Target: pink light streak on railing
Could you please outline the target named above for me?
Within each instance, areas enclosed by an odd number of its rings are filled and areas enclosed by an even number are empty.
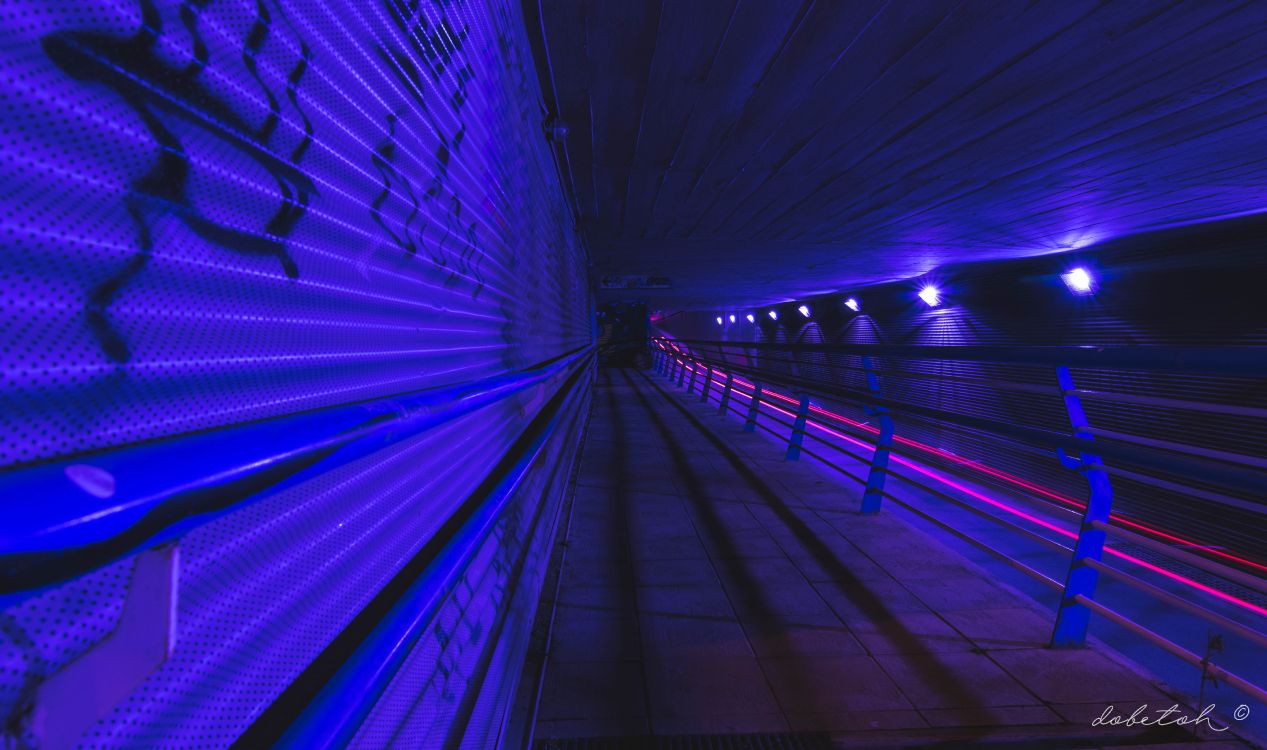
[[[1077,540],[1077,534],[975,490],[905,458],[894,455],[890,460],[973,498],[1042,527],[1067,538]],[[1105,547],[1106,553],[1253,612],[1267,618],[1267,609],[1110,547]],[[873,445],[831,429],[810,418],[807,425],[852,444],[874,451]],[[812,405],[811,410],[873,432],[877,429]],[[915,441],[904,441],[914,447],[953,459],[959,458],[938,449]],[[763,387],[762,395],[771,396],[787,403],[798,404],[797,400]],[[1190,544],[1194,543],[1133,522],[1136,527]],[[782,414],[796,418],[794,413],[769,403],[762,403],[765,407]],[[1040,487],[1045,495],[1076,505],[1076,501],[1059,495]],[[1011,475],[989,467],[988,474],[1010,481]],[[1261,565],[1224,553],[1227,558],[1262,569]],[[733,383],[751,389],[754,385],[736,376]],[[958,460],[973,469],[980,469],[984,466],[977,462]],[[1032,485],[1028,481],[1015,477],[1015,484],[1021,486]],[[679,358],[681,364],[693,372],[695,368]],[[714,374],[727,375],[724,371],[713,369]],[[740,396],[751,399],[751,394],[739,392]]]

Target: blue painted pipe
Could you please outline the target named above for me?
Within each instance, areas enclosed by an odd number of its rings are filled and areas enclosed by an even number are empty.
[[[422,390],[380,401],[331,408],[14,471],[0,477],[0,513],[5,519],[0,539],[0,606],[101,566],[141,548],[177,538],[247,502],[254,502],[329,470],[528,389],[567,371],[590,352],[587,345],[531,369],[458,385]]]

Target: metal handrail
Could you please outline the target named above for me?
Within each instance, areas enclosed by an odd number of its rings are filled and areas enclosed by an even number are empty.
[[[1085,611],[1102,616],[1141,636],[1188,663],[1198,666],[1260,700],[1267,702],[1267,693],[1264,689],[1201,658],[1138,623],[1092,599],[1088,589],[1074,590],[1071,583],[1062,585],[1043,574],[885,491],[881,490],[883,496],[977,548],[987,552],[1040,583],[1063,591],[1066,603],[1083,606]],[[1267,645],[1267,634],[1242,624],[1224,615],[1177,596],[1142,579],[1103,563],[1097,555],[1079,554],[1084,535],[1078,534],[1079,547],[1074,550],[981,510],[902,475],[901,478],[973,512],[1004,524],[1032,539],[1073,554],[1071,571],[1085,569],[1107,575],[1146,594],[1177,607],[1260,645]],[[796,424],[773,420],[794,430],[789,445],[806,435],[853,458],[862,458],[801,426],[807,409],[804,394],[808,389],[804,380],[724,362],[722,368],[714,368],[718,361],[680,347],[681,342],[673,342],[673,352],[660,340],[652,343],[675,362],[680,361],[683,368],[696,364],[708,364],[710,379],[714,369],[726,378],[726,392],[721,401],[724,410],[732,392],[749,399],[748,423],[753,423],[751,408],[767,390],[754,385],[750,392],[743,392],[735,381],[734,372],[746,371],[752,375],[755,383],[766,385],[780,382],[793,384],[801,395]],[[1082,527],[1115,536],[1257,591],[1267,591],[1267,582],[1243,572],[1109,524],[1105,515],[1103,520],[1088,515]],[[886,403],[874,393],[862,394],[856,389],[840,389],[850,392],[850,400],[859,402],[865,409],[875,410],[876,403]],[[827,457],[801,449],[805,453],[814,457],[859,483],[867,482],[833,463]],[[1095,453],[1105,453],[1103,443],[1087,440],[1088,447],[1094,446]],[[1098,462],[1085,467],[1104,472],[1106,468]],[[1067,396],[1076,391],[1066,386],[1056,391]],[[767,400],[766,406],[779,409]],[[1079,428],[1084,435],[1091,431]],[[740,409],[730,408],[737,415]],[[820,416],[814,422],[823,423]],[[773,434],[773,430],[759,425]]]
[[[1002,517],[988,513],[972,505],[906,475],[901,475],[899,478],[981,517],[992,521],[1035,542],[1061,552],[1072,552],[1071,548],[1028,529],[1022,527]],[[864,462],[866,458],[831,442],[822,436],[807,431],[806,436],[820,443],[825,447],[846,455],[853,459]],[[910,509],[909,505],[885,490],[884,497],[894,501]],[[825,457],[803,448],[803,452],[816,458],[826,464],[831,465]],[[789,428],[794,427],[792,423],[772,418],[768,420]],[[893,451],[914,458],[916,454],[912,451],[905,451],[894,447]],[[847,474],[852,479],[865,485],[867,480]],[[762,425],[756,425],[773,434],[777,434]],[[738,410],[730,408],[733,413],[740,414]],[[845,425],[852,429],[857,430],[852,425]],[[748,394],[741,394],[746,397],[751,398]]]
[[[4,493],[0,509],[6,520],[0,535],[0,595],[26,596],[42,588],[81,575],[141,548],[172,540],[247,502],[255,502],[307,479],[531,388],[569,371],[587,359],[594,345],[588,344],[522,370],[472,382],[408,392],[385,399],[340,406],[19,469],[0,475]]]
[[[1016,347],[912,345],[744,342],[697,339],[674,339],[678,344],[741,347],[762,350],[847,354],[920,360],[943,360],[1070,367],[1079,369],[1138,370],[1195,373],[1267,376],[1267,348],[1193,347],[1150,347],[1044,346]]]
[[[571,403],[577,394],[583,368],[571,368],[565,381],[522,433],[487,478],[465,500],[437,533],[335,640],[257,719],[237,741],[240,747],[320,748],[347,748],[428,630],[446,596],[452,591],[481,544],[486,541],[529,470],[543,454],[550,439],[567,425],[575,426],[582,415]],[[582,365],[593,361],[588,355]]]
[[[691,360],[715,366],[719,365],[730,371],[748,374],[768,382],[778,383],[812,394],[888,408],[907,415],[955,424],[1042,446],[1074,453],[1094,453],[1173,475],[1177,474],[1190,476],[1207,481],[1214,475],[1220,484],[1241,491],[1260,494],[1267,491],[1267,477],[1255,470],[1213,463],[1208,459],[1157,454],[1141,446],[1118,442],[1107,443],[1039,428],[1010,424],[987,418],[915,404],[874,394],[861,389],[768,372],[760,369],[726,362],[717,358],[690,353]],[[912,347],[923,350],[941,347]]]
[[[1111,621],[1142,637],[1191,665],[1208,670],[1208,674],[1214,678],[1221,679],[1267,705],[1267,691],[1255,684],[1210,662],[1123,615],[1079,593],[1076,598],[1080,604]]]
[[[1136,404],[1255,418],[1267,418],[1267,407],[1257,407],[1223,403],[1215,403],[1168,397],[1079,388],[1072,392],[1080,397],[1091,400]],[[1061,392],[1056,386],[1033,383],[1016,383],[997,379],[935,372],[903,372],[888,370],[883,374],[890,378],[925,381],[931,380],[985,386],[1005,391],[1043,395],[1057,395]],[[866,367],[835,361],[825,364],[809,363],[813,366],[825,366],[835,370],[865,372]],[[761,342],[767,345],[762,349],[768,351],[774,346],[778,352],[787,351],[795,355],[799,345],[773,344]],[[717,346],[744,349],[753,345],[747,342],[708,342]],[[792,364],[794,360],[779,359],[779,362]],[[849,356],[861,356],[850,351]],[[943,347],[927,347],[927,349],[939,349]],[[931,360],[919,359],[926,362]]]
[[[1125,529],[1098,521],[1091,521],[1089,525],[1112,536],[1118,537],[1130,543],[1168,556],[1174,559],[1262,593],[1267,593],[1267,581],[1188,552],[1174,548]]]

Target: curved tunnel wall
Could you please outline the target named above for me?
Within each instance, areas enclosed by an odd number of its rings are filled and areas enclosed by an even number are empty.
[[[116,503],[130,488],[97,465],[100,456],[124,456],[194,434],[254,451],[245,427],[362,403],[378,419],[405,411],[406,396],[494,381],[542,366],[580,368],[593,331],[584,262],[540,126],[540,95],[518,4],[506,0],[444,1],[135,0],[113,3],[62,0],[8,4],[0,27],[0,109],[8,126],[1,138],[3,249],[1,257],[0,501],[8,518]],[[319,462],[258,501],[228,508],[170,540],[181,550],[175,648],[164,664],[135,685],[82,738],[87,747],[224,747],[239,739],[464,506],[563,388],[556,428],[501,510],[490,539],[461,560],[458,578],[408,664],[388,688],[361,727],[357,743],[423,746],[496,732],[507,708],[494,700],[516,677],[513,646],[526,640],[545,550],[579,432],[589,379],[558,370],[510,395],[327,469]],[[39,686],[100,644],[119,623],[136,558],[124,555],[66,582],[7,594],[0,603],[0,709],[10,741],[30,742]],[[17,492],[22,477],[47,466],[77,466],[48,497]],[[149,467],[154,480],[198,481],[197,470],[168,463]]]

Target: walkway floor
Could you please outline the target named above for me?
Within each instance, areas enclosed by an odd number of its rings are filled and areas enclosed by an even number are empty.
[[[1019,594],[990,582],[988,573],[890,515],[858,516],[858,497],[843,486],[829,487],[771,452],[769,441],[741,431],[736,420],[721,420],[647,372],[600,370],[588,440],[585,446],[536,730],[539,747],[564,746],[556,738],[753,733],[826,732],[840,746],[903,747],[950,739],[958,746],[1021,747],[1110,747],[1148,741],[1173,749],[1189,739],[1153,729],[1090,726],[1111,704],[1128,714],[1143,703],[1156,710],[1176,703],[1152,682],[1098,649],[1046,649],[1053,616]],[[1227,735],[1207,732],[1203,748],[1246,747]]]

